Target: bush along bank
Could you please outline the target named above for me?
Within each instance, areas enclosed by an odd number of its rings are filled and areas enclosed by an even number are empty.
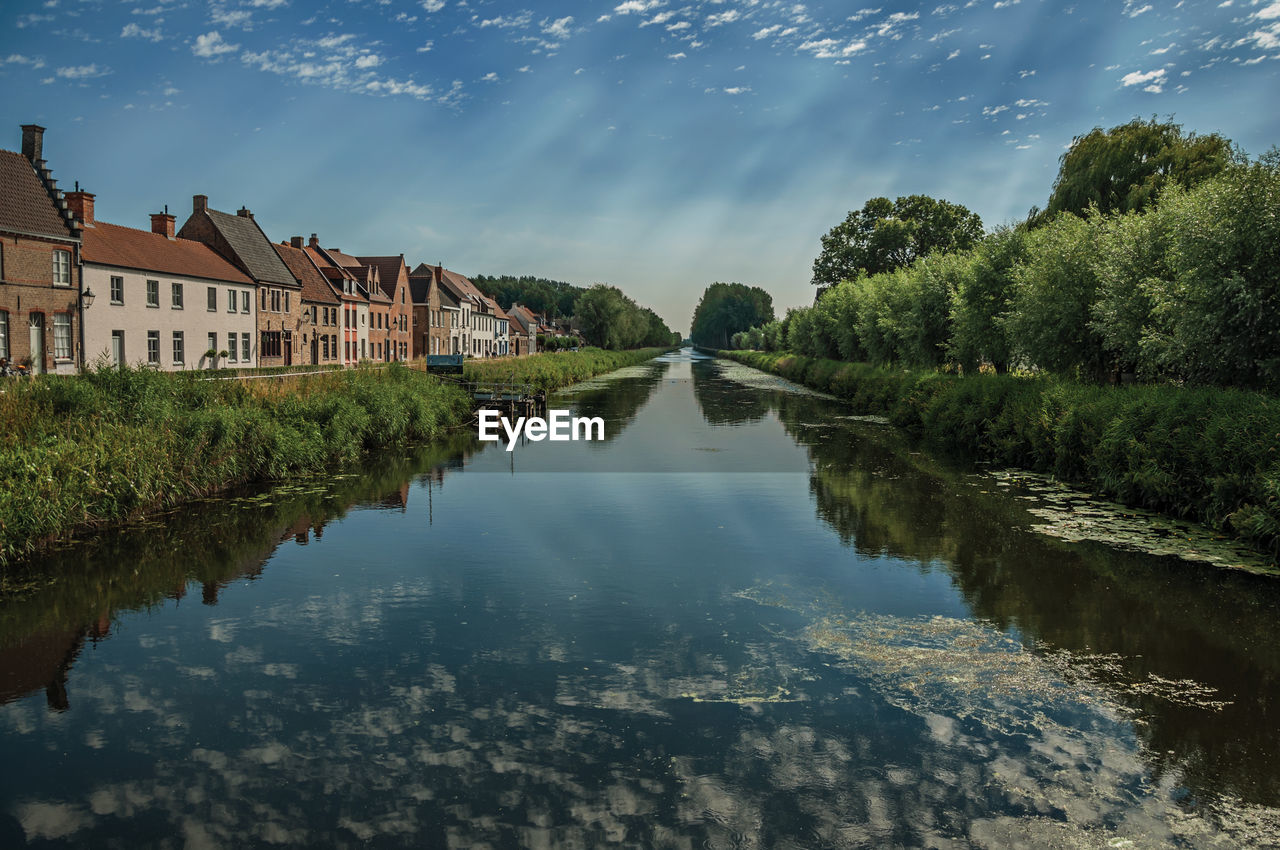
[[[123,521],[147,511],[168,507],[238,484],[324,472],[358,459],[366,450],[413,441],[430,440],[469,420],[470,404],[464,392],[433,377],[395,365],[290,378],[288,383],[204,379],[199,373],[163,373],[145,369],[103,369],[80,376],[0,383],[0,566],[32,552],[44,544],[77,531]]]
[[[1280,399],[1264,394],[1231,389],[1160,386],[1097,386],[1044,376],[981,375],[964,378],[935,371],[911,371],[795,355],[786,352],[722,351],[718,354],[850,401],[860,413],[883,415],[937,447],[994,463],[1042,472],[1123,503],[1197,521],[1250,543],[1276,560],[1280,555]]]
[[[603,373],[650,360],[673,349],[669,347],[656,347],[630,350],[605,350],[597,348],[587,348],[576,352],[568,351],[539,354],[527,357],[469,361],[464,364],[464,378],[470,381],[530,384],[541,390],[550,391],[582,381]]]

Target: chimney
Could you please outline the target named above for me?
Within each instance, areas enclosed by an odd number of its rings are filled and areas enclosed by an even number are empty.
[[[33,124],[21,125],[23,133],[22,140],[22,155],[37,167],[43,162],[42,149],[43,134],[46,128]]]
[[[151,225],[151,231],[156,234],[162,235],[169,239],[173,239],[175,234],[175,216],[166,213],[154,213],[150,215]]]
[[[205,211],[208,207],[208,195],[198,194],[193,196],[193,213],[199,213]]]
[[[319,248],[319,242],[316,233],[312,233],[309,239],[308,246],[312,248]]]
[[[290,240],[290,245],[294,248],[299,249],[303,249],[303,237],[299,236],[293,236]]]
[[[438,264],[433,270],[433,276],[437,284],[442,283],[443,276],[442,275],[442,266]]]
[[[237,212],[237,216],[247,218],[253,221],[254,217],[252,213],[251,213],[249,209],[245,207],[241,207]]]
[[[78,190],[65,193],[64,197],[70,210],[76,219],[84,226],[94,226],[94,194]]]

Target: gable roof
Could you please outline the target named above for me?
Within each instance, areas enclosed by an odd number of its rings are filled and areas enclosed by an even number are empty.
[[[209,247],[197,241],[179,238],[169,239],[164,235],[99,221],[83,230],[81,255],[85,262],[122,268],[141,270],[243,284],[254,283],[243,272]]]
[[[240,263],[256,281],[262,282],[297,286],[298,282],[273,248],[271,243],[253,218],[230,214],[208,208],[204,212],[236,255]]]
[[[404,283],[408,283],[408,269],[402,254],[397,256],[363,256],[357,258],[361,263],[377,267],[379,275],[379,285],[382,290],[390,299],[394,300],[397,287],[403,276]]]
[[[295,277],[300,281],[302,288],[301,296],[303,300],[317,303],[336,304],[341,303],[332,287],[305,251],[286,244],[273,244],[273,248]]]
[[[48,236],[63,239],[75,239],[79,234],[72,230],[29,160],[20,153],[0,149],[0,229]]]

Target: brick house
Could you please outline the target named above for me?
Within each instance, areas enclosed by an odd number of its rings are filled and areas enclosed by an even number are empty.
[[[273,248],[301,284],[302,318],[302,363],[317,365],[344,363],[340,346],[342,301],[337,292],[304,249],[301,236],[296,236],[288,243],[273,244]]]
[[[0,356],[15,364],[26,364],[36,373],[73,373],[82,361],[80,231],[43,158],[43,126],[22,125],[22,152],[0,151]]]
[[[377,270],[377,280],[381,291],[388,299],[385,361],[407,360],[411,357],[412,321],[412,304],[410,300],[409,271],[402,254],[397,256],[363,256],[356,258],[362,263]]]
[[[438,266],[433,267],[422,264],[410,274],[410,287],[413,310],[412,324],[413,330],[413,358],[451,353],[449,323],[451,314],[445,312],[439,280],[443,270]]]
[[[168,371],[226,366],[249,367],[256,365],[253,355],[257,335],[256,286],[248,276],[203,243],[175,237],[173,216],[166,212],[152,214],[150,232],[95,220],[93,194],[79,190],[66,194],[70,207],[82,229],[82,272],[85,288],[95,292],[94,304],[84,312],[84,346],[86,363],[103,362],[113,365],[149,365]]]
[[[368,282],[364,273],[357,274],[355,269],[363,267],[354,258],[344,254],[338,249],[326,249],[321,247],[316,234],[312,232],[305,250],[325,277],[336,290],[342,302],[343,362],[349,366],[369,357],[370,329],[370,294],[368,290]]]
[[[300,361],[302,320],[301,285],[281,259],[249,210],[243,207],[234,215],[209,208],[207,195],[194,195],[193,212],[177,235],[182,238],[202,242],[220,254],[252,279],[257,286],[258,296],[256,313],[258,334],[256,356],[260,366],[290,365]]]
[[[514,303],[506,312],[510,320],[510,335],[511,353],[519,357],[537,352],[537,344],[538,322],[532,311],[525,307]]]

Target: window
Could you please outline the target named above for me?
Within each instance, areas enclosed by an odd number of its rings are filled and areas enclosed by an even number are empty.
[[[216,362],[218,350],[218,343],[217,334],[211,331],[208,335],[208,344],[209,342],[208,350],[212,350],[214,353],[214,361]]]
[[[329,338],[326,334],[322,339],[321,347],[322,359],[326,360],[329,359]]]
[[[119,276],[110,276],[110,300],[112,304],[124,304],[123,283],[123,277]]]
[[[207,287],[207,310],[214,313],[217,309],[217,292],[216,287]]]
[[[172,309],[183,309],[184,297],[184,287],[182,283],[174,282],[171,285],[171,305]]]
[[[281,356],[282,351],[281,338],[281,332],[277,331],[262,331],[261,336],[259,355],[261,358]]]
[[[64,250],[54,250],[52,254],[53,272],[53,284],[56,286],[71,286],[71,252]]]
[[[241,336],[241,361],[247,363],[251,362],[251,342],[250,333],[244,332]]]
[[[0,311],[0,358],[8,359],[10,355],[9,346],[9,315],[7,311]]]
[[[184,331],[174,331],[172,334],[173,360],[173,365],[182,365],[184,362],[185,347],[184,342]]]
[[[236,333],[232,332],[228,334],[228,342],[227,346],[228,358],[230,362],[238,362],[238,341]],[[232,298],[233,306],[236,299]],[[234,295],[234,290],[231,294]]]
[[[54,313],[54,355],[56,359],[72,359],[71,313]]]
[[[147,362],[150,364],[159,365],[160,361],[160,334],[158,330],[149,330],[147,333]]]
[[[148,307],[158,307],[159,303],[159,282],[156,280],[146,280],[146,303]]]
[[[280,312],[281,302],[281,292],[277,289],[270,289],[270,310],[273,312]]]
[[[246,290],[241,292],[241,313],[246,314],[250,313],[250,292]]]
[[[287,313],[291,312],[290,303],[290,293],[286,290],[283,295],[284,295],[284,312]]]
[[[261,305],[260,309],[264,311],[267,309],[268,303],[268,291],[269,290],[265,289],[260,290],[261,294]]]
[[[235,313],[237,309],[237,294],[235,289],[228,288],[227,293],[227,312],[231,313]]]

